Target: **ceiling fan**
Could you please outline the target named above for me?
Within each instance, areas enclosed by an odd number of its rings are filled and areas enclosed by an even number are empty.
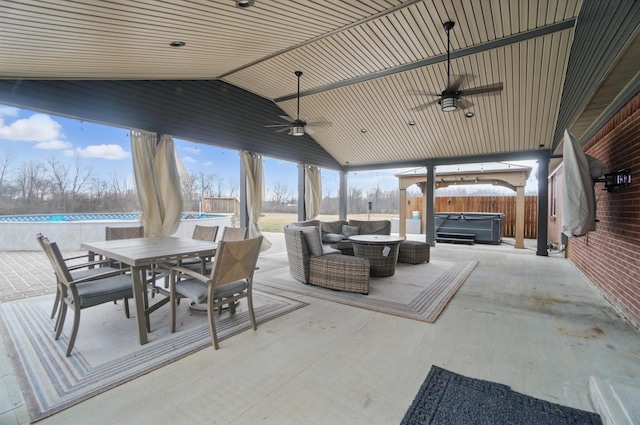
[[[322,121],[307,121],[300,116],[300,78],[304,72],[301,71],[294,71],[298,79],[297,102],[297,117],[295,120],[285,115],[281,115],[279,117],[289,122],[286,124],[277,124],[265,125],[266,128],[285,127],[275,131],[278,132],[283,132],[288,130],[288,135],[301,136],[305,134],[305,130],[309,134],[314,134],[313,127],[328,127],[332,125],[332,122]]]
[[[474,105],[473,103],[462,97],[500,92],[503,88],[503,82],[467,89],[460,89],[467,75],[460,75],[452,82],[450,55],[450,32],[456,24],[452,21],[448,21],[442,24],[447,34],[447,87],[440,93],[433,93],[420,90],[413,90],[407,91],[407,94],[425,96],[437,96],[438,99],[422,104],[411,109],[419,111],[423,110],[436,103],[440,105],[442,111],[447,112],[455,111],[457,108],[466,109]]]

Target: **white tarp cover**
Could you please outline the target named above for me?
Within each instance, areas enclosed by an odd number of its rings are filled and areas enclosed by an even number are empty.
[[[571,237],[584,236],[590,231],[594,231],[596,226],[596,205],[594,185],[594,179],[603,175],[605,171],[605,165],[600,161],[585,154],[581,146],[571,132],[565,129],[563,148],[563,172],[564,178],[562,212],[563,233]]]

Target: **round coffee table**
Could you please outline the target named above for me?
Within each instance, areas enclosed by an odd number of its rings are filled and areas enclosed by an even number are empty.
[[[398,258],[399,244],[405,239],[401,237],[386,235],[355,235],[348,238],[353,242],[354,256],[368,258],[370,262],[370,276],[379,277],[383,277],[392,276],[395,272],[395,268]]]

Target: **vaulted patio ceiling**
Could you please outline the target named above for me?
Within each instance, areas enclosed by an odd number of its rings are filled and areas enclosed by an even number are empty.
[[[283,159],[348,170],[447,163],[540,157],[557,151],[565,128],[575,129],[578,136],[589,134],[593,125],[638,91],[638,26],[640,22],[640,3],[635,1],[565,0],[500,1],[496,0],[352,0],[256,0],[253,8],[239,9],[233,0],[185,0],[175,3],[153,0],[103,1],[44,0],[4,2],[0,17],[0,102],[118,126],[139,128],[171,134],[175,137],[235,149],[246,149]],[[437,98],[406,95],[411,89],[439,93],[447,84],[446,34],[441,24],[449,19],[456,22],[451,34],[451,72],[469,77],[462,90],[502,82],[504,88],[499,94],[468,97],[473,104],[469,109],[443,113],[437,103],[417,112],[414,107]],[[304,117],[329,121],[332,126],[315,128],[312,136],[293,137],[263,126],[286,122],[277,115],[297,116],[295,70],[302,70],[300,112]],[[169,47],[174,40],[187,43],[182,47]]]

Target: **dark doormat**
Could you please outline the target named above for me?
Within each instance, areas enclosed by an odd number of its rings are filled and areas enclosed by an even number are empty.
[[[511,425],[602,425],[602,421],[597,414],[564,406],[535,398],[513,391],[510,387],[502,384],[467,377],[433,366],[402,421],[401,425]]]

